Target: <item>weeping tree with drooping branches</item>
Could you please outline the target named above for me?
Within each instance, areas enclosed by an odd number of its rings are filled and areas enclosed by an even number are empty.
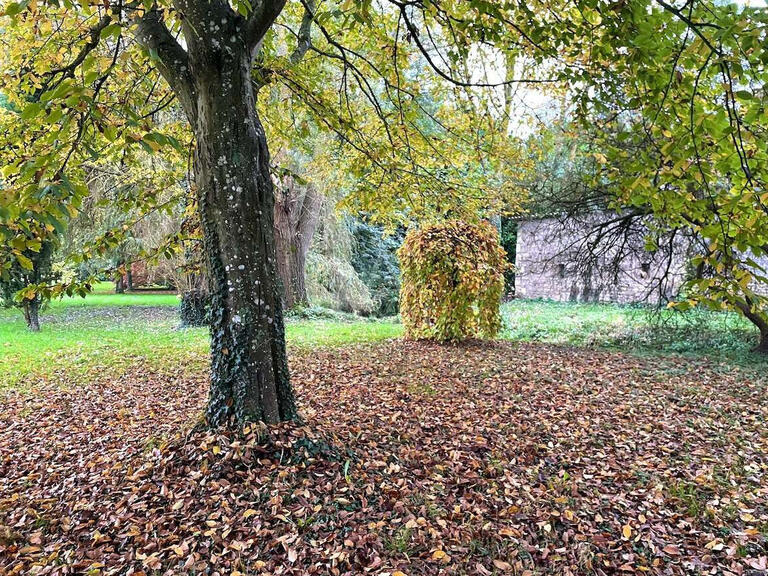
[[[505,252],[500,244],[498,230],[487,222],[470,223],[457,220],[447,220],[410,231],[398,252],[402,273],[400,309],[407,338],[430,339],[441,341],[459,341],[471,338],[494,338],[502,326],[500,306],[505,284],[504,273],[508,266]]]

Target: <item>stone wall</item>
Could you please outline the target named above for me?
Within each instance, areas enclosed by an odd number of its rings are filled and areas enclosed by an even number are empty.
[[[522,298],[564,301],[631,303],[663,303],[676,297],[687,275],[687,264],[692,242],[680,237],[660,239],[660,248],[652,254],[645,249],[647,230],[641,222],[624,223],[617,214],[597,212],[577,221],[569,218],[533,219],[519,222],[517,236],[515,295]],[[755,284],[751,288],[757,293],[768,297],[768,286]],[[753,258],[759,265],[768,271],[768,257]]]
[[[644,251],[644,235],[641,230],[633,232],[615,246],[602,247],[593,254],[587,249],[595,240],[592,225],[594,221],[578,222],[551,218],[523,221],[518,224],[516,261],[515,292],[517,297],[534,299],[538,298],[562,301],[631,303],[664,301],[673,298],[677,293],[685,275],[685,262],[681,255],[684,249],[673,253],[668,250],[653,254]]]

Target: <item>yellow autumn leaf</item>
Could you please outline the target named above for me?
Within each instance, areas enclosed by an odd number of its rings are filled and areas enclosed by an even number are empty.
[[[707,543],[705,546],[706,549],[715,551],[719,551],[724,549],[724,544],[722,540],[720,539],[716,539]]]

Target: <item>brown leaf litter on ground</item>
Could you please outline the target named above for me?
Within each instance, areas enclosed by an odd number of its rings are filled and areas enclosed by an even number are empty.
[[[251,428],[237,434],[192,431],[206,399],[206,378],[158,378],[140,371],[120,379],[70,387],[41,386],[34,394],[7,396],[0,417],[0,574],[222,574],[374,574],[400,576],[451,574],[766,574],[768,551],[768,397],[765,379],[750,371],[675,358],[657,359],[547,346],[486,343],[455,347],[395,341],[375,346],[295,353],[291,368],[306,424]]]

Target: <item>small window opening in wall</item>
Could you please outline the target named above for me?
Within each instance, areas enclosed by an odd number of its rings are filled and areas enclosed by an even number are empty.
[[[559,264],[558,267],[558,277],[561,278],[565,278],[566,274],[566,268],[565,264]]]
[[[646,278],[649,276],[651,267],[650,263],[646,262],[641,264],[641,276],[642,278]]]

